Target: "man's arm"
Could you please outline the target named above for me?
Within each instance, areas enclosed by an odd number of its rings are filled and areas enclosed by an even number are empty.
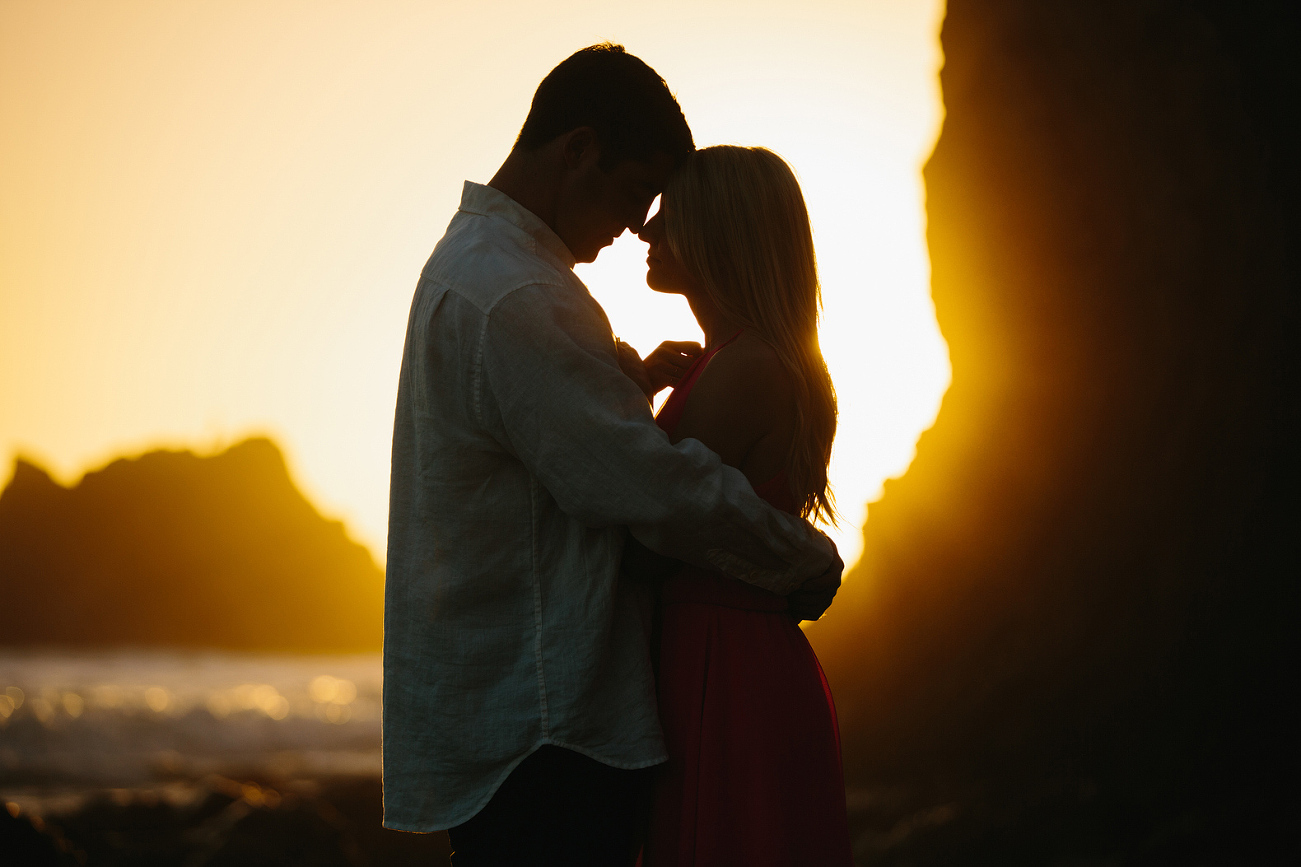
[[[789,611],[796,620],[818,621],[830,606],[840,586],[844,565],[837,551],[834,555],[832,563],[823,574],[807,581],[798,589],[788,595]]]
[[[625,525],[650,549],[700,566],[711,567],[782,595],[833,568],[839,561],[829,540],[802,522],[770,506],[756,495],[740,471],[724,466],[716,455],[692,439],[673,446],[654,423],[644,394],[620,371],[608,322],[589,295],[569,286],[532,285],[511,292],[491,311],[482,336],[476,404],[481,423],[538,478],[563,511],[590,526]]]

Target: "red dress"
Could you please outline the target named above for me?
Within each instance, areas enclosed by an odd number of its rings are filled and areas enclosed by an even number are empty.
[[[852,865],[838,727],[831,693],[816,657],[796,621],[787,612],[786,599],[715,572],[688,567],[667,580],[662,590],[658,701],[670,761],[658,782],[644,862],[649,867],[728,867],[848,866]],[[699,373],[723,344],[696,361],[656,417],[660,426],[672,434]],[[783,473],[755,489],[758,494],[777,507],[793,513],[796,505]]]

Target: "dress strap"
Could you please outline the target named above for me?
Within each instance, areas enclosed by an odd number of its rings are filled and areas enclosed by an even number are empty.
[[[687,397],[701,373],[713,357],[741,335],[745,329],[741,329],[726,340],[701,355],[687,370],[662,407],[656,418],[657,424],[671,435],[684,410]]]
[[[744,331],[743,327],[726,340],[706,353],[706,357],[711,357],[719,351],[724,348],[739,337]]]

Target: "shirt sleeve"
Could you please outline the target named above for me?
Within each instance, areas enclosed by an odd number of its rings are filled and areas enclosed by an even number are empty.
[[[756,495],[741,472],[725,465],[699,441],[687,439],[675,444],[656,426],[643,393],[619,370],[613,336],[603,312],[586,291],[574,286],[530,285],[511,292],[491,310],[481,335],[475,410],[486,430],[525,465],[565,513],[591,527],[622,525],[651,550],[700,566],[711,567],[765,589],[784,595],[827,569],[832,559],[832,543],[805,522],[773,507]]]

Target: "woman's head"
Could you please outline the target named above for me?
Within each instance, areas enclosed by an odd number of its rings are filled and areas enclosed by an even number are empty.
[[[732,320],[772,346],[795,379],[799,398],[797,428],[789,474],[796,495],[803,498],[805,514],[830,518],[834,515],[825,475],[836,424],[836,399],[817,338],[820,293],[811,228],[800,186],[788,165],[779,156],[763,148],[716,146],[694,151],[669,183],[661,199],[663,245],[671,255],[652,265],[647,277],[653,288],[699,295]]]
[[[767,149],[717,145],[694,152],[667,186],[662,199],[665,240],[675,260],[694,278],[700,292],[721,309],[741,317],[749,327],[762,329],[762,323],[791,319],[799,321],[803,329],[816,329],[819,290],[811,229],[802,194],[792,171],[781,158]]]

